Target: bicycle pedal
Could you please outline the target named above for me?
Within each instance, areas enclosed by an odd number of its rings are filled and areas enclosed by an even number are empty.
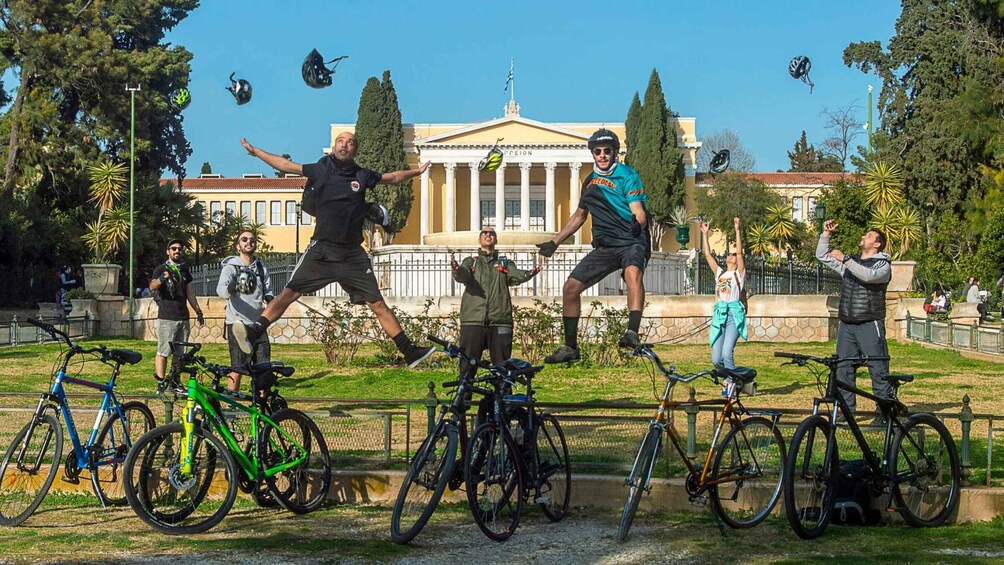
[[[690,496],[689,501],[691,505],[702,507],[702,508],[706,506],[708,501],[708,497],[704,496]]]
[[[65,475],[64,474],[61,478],[62,481],[66,483],[76,485],[80,484],[79,478],[77,477],[72,477]]]

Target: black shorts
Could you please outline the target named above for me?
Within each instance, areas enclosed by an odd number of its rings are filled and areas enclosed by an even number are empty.
[[[377,302],[383,300],[373,272],[371,261],[365,250],[359,245],[345,246],[316,241],[311,241],[295,268],[286,287],[302,294],[316,291],[336,281],[348,293],[350,302],[357,304]]]
[[[644,273],[649,255],[646,245],[636,244],[627,246],[611,247],[600,247],[593,250],[582,259],[569,275],[570,278],[580,281],[588,288],[594,285],[615,271],[625,269],[630,266],[636,266]]]
[[[252,352],[250,355],[243,352],[238,345],[232,331],[232,324],[226,324],[224,329],[228,342],[230,358],[230,365],[233,367],[242,367],[251,364],[270,361],[270,342],[267,332],[263,333],[256,341],[252,343]]]

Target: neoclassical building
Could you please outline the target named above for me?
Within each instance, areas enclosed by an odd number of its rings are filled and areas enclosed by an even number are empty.
[[[413,168],[429,160],[433,165],[413,183],[414,199],[406,227],[394,238],[394,244],[445,246],[477,244],[477,231],[489,224],[501,232],[499,242],[508,245],[542,242],[544,234],[557,232],[579,203],[581,182],[592,170],[592,158],[586,146],[589,136],[602,126],[619,134],[624,155],[624,123],[551,123],[522,117],[519,105],[510,100],[501,118],[475,123],[404,123],[405,149],[408,161]],[[304,179],[296,177],[274,178],[248,174],[236,179],[205,175],[185,180],[183,189],[197,198],[208,214],[218,211],[241,214],[266,226],[265,240],[277,251],[294,251],[298,239],[303,250],[313,231],[311,217],[299,214],[297,206]],[[689,195],[695,189],[696,155],[701,143],[696,139],[695,118],[678,117],[673,119],[686,168],[686,186]],[[493,173],[480,173],[477,166],[497,142],[505,157],[502,166]],[[327,153],[336,136],[342,131],[354,131],[355,123],[331,123],[329,144],[318,151]],[[575,235],[575,243],[585,245],[591,243],[589,222]],[[663,251],[678,249],[671,229],[663,240]]]

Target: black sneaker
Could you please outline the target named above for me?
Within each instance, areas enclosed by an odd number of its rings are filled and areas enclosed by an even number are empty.
[[[566,345],[562,345],[551,355],[545,357],[544,362],[550,364],[580,361],[579,349],[575,348],[572,348]]]
[[[420,363],[431,355],[435,351],[435,347],[430,346],[426,347],[419,347],[413,344],[411,344],[405,353],[405,360],[409,368],[416,368]]]
[[[256,324],[249,325],[242,323],[236,323],[231,326],[231,331],[239,348],[244,353],[248,355],[252,354],[252,343],[260,337],[260,331]]]
[[[617,343],[619,347],[633,350],[640,345],[640,338],[637,332],[631,330],[627,330]]]

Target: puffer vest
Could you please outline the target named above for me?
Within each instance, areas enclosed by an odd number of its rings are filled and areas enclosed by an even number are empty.
[[[886,311],[886,290],[889,282],[877,283],[863,283],[852,275],[850,271],[845,269],[842,280],[838,314],[840,322],[856,324],[885,319]],[[876,258],[862,259],[856,255],[851,258],[863,266],[871,268],[880,261],[889,261],[884,258]]]

